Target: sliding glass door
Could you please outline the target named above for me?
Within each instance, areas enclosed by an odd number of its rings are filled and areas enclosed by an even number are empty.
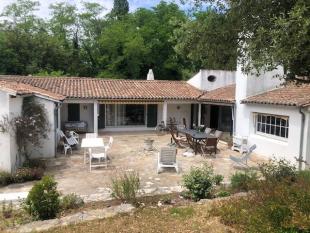
[[[106,107],[106,125],[107,127],[120,126],[145,126],[146,124],[146,105],[140,104],[120,104],[116,105],[112,104],[107,104]]]

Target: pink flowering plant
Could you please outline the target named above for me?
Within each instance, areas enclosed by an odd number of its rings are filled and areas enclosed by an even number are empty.
[[[20,162],[24,159],[28,160],[31,153],[29,150],[30,146],[33,148],[37,148],[42,146],[42,139],[48,138],[48,133],[50,129],[46,111],[43,105],[39,103],[32,97],[25,97],[23,100],[22,111],[21,115],[15,117],[3,116],[0,122],[0,132],[9,133],[15,137],[18,148],[18,162]]]

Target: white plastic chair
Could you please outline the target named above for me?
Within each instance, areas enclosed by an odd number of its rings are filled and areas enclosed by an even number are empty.
[[[75,138],[78,143],[79,143],[79,134],[74,131],[69,131],[69,133],[71,136],[71,137]]]
[[[67,151],[70,150],[71,155],[72,154],[72,150],[71,146],[65,143],[64,144],[64,151],[65,157],[67,155]]]
[[[89,168],[91,173],[92,168],[95,167],[107,167],[108,165],[108,160],[106,152],[107,150],[108,149],[104,148],[104,152],[96,153],[91,152],[89,158],[89,165],[90,166]],[[98,163],[93,163],[92,159],[97,159],[98,161]]]
[[[98,136],[98,134],[96,133],[86,133],[85,137],[88,138],[97,138]]]
[[[177,149],[173,147],[164,147],[162,148],[161,148],[159,153],[158,154],[158,160],[157,173],[159,173],[161,168],[175,168],[175,169],[178,174],[179,170],[178,165],[176,159],[176,157]]]
[[[250,147],[245,155],[241,157],[236,157],[232,155],[230,157],[231,160],[240,165],[244,166],[248,166],[247,163],[249,158],[253,151],[257,148],[256,144],[255,144]]]
[[[207,134],[210,134],[212,130],[212,129],[207,127],[205,130],[206,135]]]
[[[109,139],[108,145],[106,147],[107,149],[111,149],[113,144],[114,139],[112,138],[114,137],[110,136]]]

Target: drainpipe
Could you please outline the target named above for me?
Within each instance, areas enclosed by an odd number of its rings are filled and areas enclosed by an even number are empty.
[[[60,129],[61,128],[58,124],[60,122],[58,111],[59,111],[62,104],[60,103],[55,103],[54,116],[54,122],[55,126],[56,126],[56,123],[57,125],[57,127],[55,127],[54,128],[54,132],[55,148],[55,158],[57,154],[58,139],[57,130],[58,127]],[[57,122],[56,121],[57,118]]]
[[[299,154],[298,163],[299,161],[298,168],[300,170],[302,170],[303,154],[303,148],[304,134],[304,130],[305,118],[305,114],[302,110],[302,106],[301,108],[300,106],[299,111],[302,117],[301,125],[301,129],[300,142]]]

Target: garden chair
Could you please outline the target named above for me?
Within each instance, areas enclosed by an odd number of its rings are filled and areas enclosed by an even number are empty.
[[[68,137],[64,134],[62,130],[58,129],[57,130],[57,134],[59,138],[63,140],[64,150],[65,155],[66,155],[68,150],[70,150],[72,155],[72,147],[78,145],[78,141],[73,137]]]
[[[206,127],[208,128],[205,128],[204,132],[207,134],[210,134],[212,130],[213,129]]]
[[[103,151],[98,153],[94,153],[92,150],[89,157],[89,167],[91,173],[92,168],[97,167],[108,167],[108,160],[107,153],[107,149],[106,147],[102,147]],[[94,158],[95,159],[99,161],[96,163],[93,162]]]
[[[236,157],[232,155],[230,157],[231,160],[240,165],[244,166],[248,166],[247,163],[247,162],[251,155],[253,151],[257,148],[256,144],[255,144],[251,146],[245,154],[244,156],[240,157]]]
[[[214,134],[215,137],[219,139],[217,140],[219,140],[223,133],[222,131],[216,130]]]
[[[186,138],[182,137],[180,137],[176,136],[173,130],[171,129],[169,129],[169,131],[171,135],[171,143],[174,142],[177,146],[181,148],[185,148],[187,143]]]
[[[178,174],[179,170],[178,165],[176,159],[177,149],[174,147],[164,147],[162,148],[161,148],[159,153],[158,154],[158,160],[157,173],[159,173],[162,167],[163,168],[175,168],[175,169]]]
[[[79,134],[74,131],[69,131],[69,133],[71,136],[71,137],[75,138],[78,143],[79,143]]]
[[[213,152],[216,156],[217,148],[218,139],[216,138],[207,138],[207,139],[203,141],[200,145],[201,151],[203,156],[208,153],[211,156]]]
[[[98,136],[98,134],[96,133],[86,133],[85,137],[88,138],[97,138]]]

